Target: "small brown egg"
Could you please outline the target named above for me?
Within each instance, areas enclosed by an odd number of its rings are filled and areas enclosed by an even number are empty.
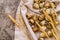
[[[34,28],[36,26],[33,25],[30,27]]]
[[[45,24],[48,29],[51,29],[52,27],[50,23],[51,22],[48,22]]]
[[[40,36],[41,37],[43,38],[46,37],[44,33],[41,33]]]
[[[45,25],[46,21],[44,20],[40,22],[42,24],[40,25]]]
[[[50,3],[48,2],[46,3],[45,4],[46,9],[47,8],[50,7]]]
[[[41,28],[45,31],[47,29],[46,26],[42,26]]]
[[[49,22],[50,20],[49,19],[45,17],[45,20]]]
[[[50,2],[51,7],[54,8],[56,7],[54,3],[52,2]]]
[[[51,10],[50,9],[46,9],[46,13],[49,14],[50,14]]]
[[[34,24],[34,20],[32,19],[31,19],[28,21],[32,24]]]
[[[33,8],[38,9],[39,9],[39,4],[38,3],[34,3],[33,6]]]
[[[33,27],[35,28],[32,28],[34,32],[37,32],[39,30],[38,27]]]
[[[43,8],[44,4],[45,3],[40,3],[39,6],[41,8]]]
[[[39,38],[39,40],[44,40],[44,38]]]
[[[35,20],[38,20],[38,16],[35,14],[34,13],[33,20],[37,21]]]
[[[28,19],[32,17],[34,15],[31,13],[27,13],[26,16]]]
[[[44,18],[44,14],[42,14],[39,16],[39,20],[44,20],[45,16]]]
[[[47,35],[51,37],[52,36],[52,32],[50,31],[46,32],[49,34]]]

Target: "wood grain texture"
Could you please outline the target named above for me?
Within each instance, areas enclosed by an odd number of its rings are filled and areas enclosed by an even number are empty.
[[[14,40],[14,35],[15,37],[14,32],[15,34],[15,28],[13,23],[8,17],[6,14],[11,14],[15,19],[16,15],[16,11],[19,4],[20,0],[0,0],[0,40]]]

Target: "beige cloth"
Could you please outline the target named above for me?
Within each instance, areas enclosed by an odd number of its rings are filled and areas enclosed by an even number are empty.
[[[21,21],[20,22],[17,15],[19,15],[20,12],[20,6],[18,7],[18,10],[16,14],[16,18],[20,25],[20,29],[18,29],[17,26],[15,30],[15,40],[29,40],[30,39],[27,34],[28,32],[27,32],[27,29],[24,26],[22,26]],[[31,2],[30,2],[26,5],[31,6],[31,5],[29,5]],[[24,0],[23,1],[25,1],[26,4],[26,1]],[[28,2],[29,0],[27,1]],[[31,1],[31,0],[30,0]],[[32,0],[33,1],[33,0]]]
[[[19,5],[17,10],[16,17],[17,22],[20,24],[20,28],[19,28],[15,26],[15,40],[31,40],[29,38],[27,29],[25,25],[23,24],[21,23],[23,23],[20,12],[20,5]],[[18,15],[20,15],[21,20],[19,20]]]

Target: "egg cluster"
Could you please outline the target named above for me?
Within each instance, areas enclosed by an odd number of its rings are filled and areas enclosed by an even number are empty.
[[[50,40],[50,38],[54,36],[55,38],[58,39],[59,39],[58,36],[57,32],[58,34],[57,29],[58,31],[57,27],[58,23],[57,21],[57,17],[56,6],[55,2],[52,2],[44,0],[34,0],[34,2],[32,6],[33,6],[33,8],[37,10],[38,8],[40,13],[39,14],[35,13],[36,14],[31,13],[27,13],[26,16],[28,19],[30,26],[31,24],[32,29],[34,32],[35,33],[39,31],[41,32],[39,36],[40,36],[38,40],[45,40],[43,39],[48,38]],[[56,35],[56,38],[55,36]],[[55,34],[55,35],[54,35],[54,34]]]

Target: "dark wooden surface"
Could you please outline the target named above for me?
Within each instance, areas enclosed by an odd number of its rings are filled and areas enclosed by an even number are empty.
[[[11,20],[10,20],[6,14],[8,14],[12,15],[15,19],[16,15],[16,11],[19,4],[20,0],[0,0],[0,40],[14,40],[14,37],[15,29],[14,25]]]

